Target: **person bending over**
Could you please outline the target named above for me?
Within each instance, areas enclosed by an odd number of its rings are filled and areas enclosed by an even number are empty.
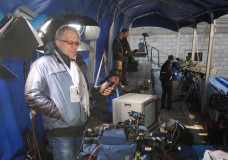
[[[168,131],[167,134],[167,143],[164,148],[165,148],[167,154],[168,153],[172,152],[176,153],[177,159],[180,160],[187,160],[188,158],[192,158],[193,148],[194,138],[192,134],[189,130],[189,129],[184,126],[184,125],[173,119],[169,119],[165,121],[166,127]]]

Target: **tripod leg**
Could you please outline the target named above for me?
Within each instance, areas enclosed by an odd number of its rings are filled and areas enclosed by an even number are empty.
[[[178,91],[181,87],[184,80],[184,78],[181,78],[181,79],[177,87],[177,89]]]
[[[192,90],[194,86],[194,84],[191,84],[191,85],[184,99],[184,101],[185,103],[188,97],[189,97],[190,93]]]

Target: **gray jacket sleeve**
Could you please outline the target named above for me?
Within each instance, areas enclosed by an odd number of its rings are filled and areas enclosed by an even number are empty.
[[[44,91],[47,90],[45,76],[40,67],[38,67],[36,62],[34,62],[31,67],[30,71],[28,75],[25,87],[25,100],[30,108],[34,110],[35,111],[52,118],[59,119],[61,118],[60,112],[59,112],[57,107],[53,100],[46,96]]]

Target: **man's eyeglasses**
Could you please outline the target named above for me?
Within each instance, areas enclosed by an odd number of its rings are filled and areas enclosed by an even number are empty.
[[[78,42],[76,42],[64,40],[60,40],[58,41],[64,42],[69,45],[72,46],[74,43],[77,47],[78,46],[82,43]]]

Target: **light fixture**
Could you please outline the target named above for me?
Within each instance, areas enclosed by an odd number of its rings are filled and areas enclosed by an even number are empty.
[[[43,45],[42,41],[39,37],[37,32],[36,31],[26,19],[22,17],[14,17],[12,18],[11,18],[3,24],[5,25],[0,28],[0,29],[4,28],[5,29],[1,32],[0,39],[0,57],[5,58],[17,58],[22,59],[27,58],[31,55],[36,51],[37,47]]]
[[[78,32],[80,37],[81,37],[85,30],[85,26],[77,24],[72,23],[74,24],[69,24],[69,26],[76,28]]]
[[[39,37],[43,38],[41,37],[45,36],[43,35],[46,34],[47,30],[46,32],[48,26],[49,26],[52,21],[52,19],[48,19],[38,30]]]
[[[66,15],[68,14],[61,14],[55,17],[52,17],[52,19],[50,23],[46,29],[46,33],[43,33],[42,38],[42,39],[45,45],[46,44],[49,42],[54,41],[56,30],[57,32],[57,29],[64,25],[68,25],[73,26],[77,29],[82,40],[93,40],[98,38],[99,37],[100,29],[97,22],[87,16],[85,16],[74,14]]]
[[[33,20],[29,20],[29,22],[33,27],[33,28],[37,30],[37,31],[46,24],[49,19],[50,18],[46,15],[37,15]]]
[[[8,14],[1,20],[0,31],[0,37],[3,33],[11,23],[13,20],[14,19],[12,15]]]
[[[13,14],[15,15],[13,16],[19,17],[23,17],[27,19],[28,20],[33,20],[37,15],[37,14],[25,6],[20,6],[16,8]]]
[[[94,52],[94,51],[93,47],[84,42],[80,42],[82,43],[80,44],[77,51],[87,51]]]
[[[100,31],[100,27],[98,26],[86,26],[85,29],[84,34],[82,38],[85,40],[95,40],[99,38]]]

